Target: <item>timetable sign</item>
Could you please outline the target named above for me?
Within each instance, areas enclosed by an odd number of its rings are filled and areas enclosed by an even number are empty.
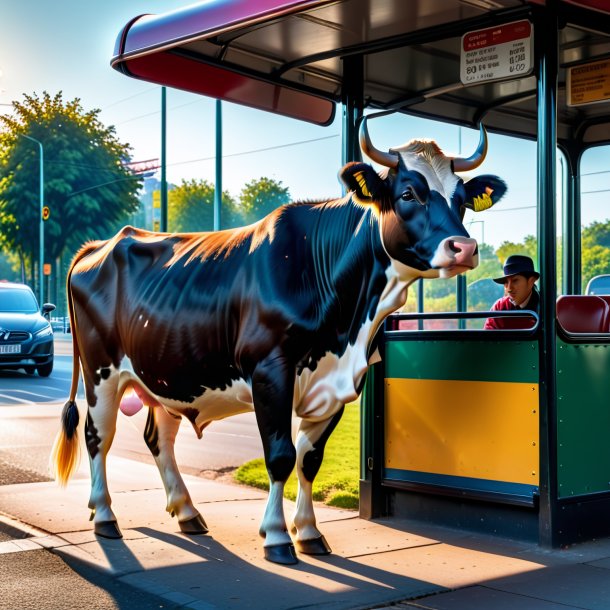
[[[467,33],[462,38],[460,61],[460,78],[462,83],[466,85],[513,78],[519,78],[529,74],[533,71],[533,31],[532,24],[526,20],[519,21]]]
[[[602,102],[610,100],[610,60],[606,59],[570,67],[567,72],[568,106],[575,106]]]

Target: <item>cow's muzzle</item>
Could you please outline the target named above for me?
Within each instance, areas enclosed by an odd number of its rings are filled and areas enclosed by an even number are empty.
[[[431,261],[431,267],[440,269],[440,277],[445,278],[451,277],[468,270],[475,268],[478,264],[478,247],[476,239],[460,236],[453,236],[445,239],[440,243]]]

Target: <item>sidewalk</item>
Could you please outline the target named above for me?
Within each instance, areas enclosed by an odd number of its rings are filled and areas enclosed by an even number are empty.
[[[188,537],[180,533],[177,524],[165,511],[165,495],[155,466],[109,457],[109,476],[114,508],[124,535],[122,540],[97,539],[92,532],[87,505],[89,490],[88,464],[84,464],[65,490],[52,483],[30,483],[0,487],[0,512],[33,529],[29,538],[0,543],[0,553],[47,548],[80,573],[96,570],[112,577],[113,584],[130,586],[159,598],[160,607],[181,607],[199,610],[234,608],[288,609],[305,608],[347,609],[384,607],[397,602],[400,608],[458,610],[543,610],[579,608],[610,609],[610,539],[549,552],[536,546],[390,519],[364,522],[354,512],[317,506],[318,522],[334,552],[329,557],[301,557],[298,566],[286,567],[272,564],[262,559],[262,542],[257,533],[267,494],[245,487],[185,476],[193,499],[211,529],[209,535]],[[294,506],[286,501],[287,516]]]

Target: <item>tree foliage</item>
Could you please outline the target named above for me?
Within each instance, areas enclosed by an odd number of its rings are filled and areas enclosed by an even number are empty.
[[[239,203],[225,190],[222,195],[221,228],[229,228],[251,223],[263,217],[281,205],[290,202],[289,190],[279,182],[263,177],[246,184],[239,194]],[[169,192],[168,200],[168,227],[170,231],[186,232],[195,231],[213,231],[213,208],[215,189],[211,183],[205,180],[183,180],[181,184]]]
[[[534,261],[534,266],[538,269],[538,264],[537,241],[536,237],[532,235],[527,235],[522,243],[517,243],[506,241],[501,244],[496,251],[496,253],[502,265],[503,265],[508,257],[513,254],[520,254],[528,256]]]
[[[183,180],[181,184],[170,191],[168,198],[168,227],[170,231],[183,232],[206,231],[212,231],[214,227],[214,204],[215,188],[211,183],[205,180]],[[234,200],[226,190],[222,195],[221,208],[221,229],[240,224]]]
[[[40,148],[36,143],[22,136],[28,136],[42,143],[44,160],[44,202],[50,209],[50,219],[45,222],[45,262],[52,262],[67,249],[73,251],[86,240],[109,237],[138,206],[137,192],[141,183],[139,177],[134,177],[122,164],[129,159],[130,147],[118,141],[113,127],[105,127],[98,119],[99,110],[84,111],[78,98],[65,103],[60,92],[52,97],[45,91],[40,98],[37,94],[25,95],[23,101],[13,101],[11,114],[0,115],[0,203],[0,248],[18,254],[21,260],[29,262],[30,275],[33,276],[33,262],[38,260],[40,205],[39,191]]]
[[[603,222],[599,222],[595,221],[583,229],[582,234],[582,241],[583,249],[597,245],[606,248],[610,248],[610,219]]]
[[[239,197],[240,211],[246,223],[254,222],[265,216],[280,206],[290,202],[289,188],[282,186],[282,182],[265,177],[262,177],[257,180],[253,180],[247,183],[241,191]]]

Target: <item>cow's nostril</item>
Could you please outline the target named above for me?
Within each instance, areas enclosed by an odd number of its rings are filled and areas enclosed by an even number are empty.
[[[448,248],[453,252],[457,253],[461,252],[461,248],[459,248],[454,240],[448,240]]]

